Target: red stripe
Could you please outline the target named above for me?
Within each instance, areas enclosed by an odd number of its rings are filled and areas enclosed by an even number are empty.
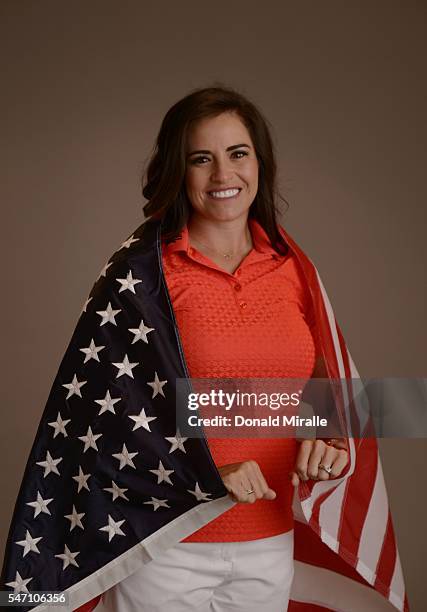
[[[294,530],[295,538],[294,545],[295,549],[294,556],[296,560],[318,567],[333,571],[356,581],[366,586],[370,586],[365,579],[361,577],[356,570],[347,563],[338,555],[331,550],[327,545],[323,543],[308,525],[295,520]]]
[[[99,602],[101,598],[101,596],[99,596],[84,604],[75,610],[74,612],[91,612],[96,607]]]
[[[396,546],[391,516],[389,511],[388,517],[387,527],[380,558],[377,568],[377,575],[374,587],[386,597],[389,595],[389,589],[394,571],[396,560]]]
[[[334,612],[329,608],[325,607],[308,603],[298,602],[291,600],[290,599],[287,610],[289,612]]]
[[[340,545],[339,554],[344,556],[345,558],[352,559],[353,563],[357,562],[357,557],[360,539],[368,511],[375,483],[377,472],[378,453],[375,440],[369,438],[361,440],[357,451],[357,469],[347,481],[346,495],[343,501],[344,507],[338,538]]]

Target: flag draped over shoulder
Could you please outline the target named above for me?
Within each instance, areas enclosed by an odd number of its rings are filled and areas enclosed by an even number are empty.
[[[97,597],[148,562],[234,505],[224,486],[204,438],[183,438],[176,426],[176,378],[190,379],[162,269],[160,222],[147,222],[141,225],[105,265],[86,302],[51,389],[23,477],[7,541],[1,586],[10,592],[63,591],[70,597],[68,607],[38,605],[35,610],[92,610]],[[382,603],[387,599],[399,610],[407,609],[404,586],[377,448],[374,438],[350,437],[350,463],[344,475],[329,482],[301,483],[298,490],[295,541],[296,574],[289,609],[300,610],[328,609],[343,610],[363,609],[356,603],[372,596]],[[315,267],[290,237],[281,230],[298,260],[311,293],[321,346],[329,377],[348,380],[341,397],[340,419],[360,435],[368,425],[351,401],[351,378],[358,377]]]

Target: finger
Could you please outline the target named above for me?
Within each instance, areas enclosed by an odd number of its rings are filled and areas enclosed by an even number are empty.
[[[275,491],[270,488],[257,462],[253,462],[249,467],[251,474],[250,479],[253,487],[256,491],[258,497],[259,494],[258,500],[262,498],[267,500],[271,500],[275,499],[277,495]]]
[[[308,475],[307,471],[308,467],[308,462],[313,444],[312,440],[304,440],[300,445],[298,452],[296,461],[295,466],[295,471],[300,478],[304,481],[308,480]]]
[[[337,451],[334,447],[326,445],[325,450],[324,448],[324,453],[318,466],[318,479],[322,481],[327,480],[331,477],[331,473],[319,466],[332,467],[337,456],[339,451]]]
[[[310,456],[308,462],[307,475],[312,479],[318,479],[319,475],[319,471],[318,466],[322,462],[322,458],[325,452],[326,444],[320,440],[316,440],[313,445]]]
[[[348,454],[345,450],[340,450],[337,457],[334,462],[332,466],[332,471],[329,477],[333,478],[339,476],[347,465],[348,461]]]
[[[290,475],[291,480],[291,484],[295,487],[299,487],[298,486],[300,482],[300,478],[299,478],[297,473],[295,472],[291,472]]]

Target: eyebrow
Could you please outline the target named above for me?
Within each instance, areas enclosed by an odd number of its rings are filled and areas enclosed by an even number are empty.
[[[238,148],[243,147],[251,148],[249,144],[241,143],[243,144],[239,144],[233,145],[227,148],[226,151],[231,151]],[[186,155],[189,157],[196,154],[211,154],[211,151],[207,150],[196,150]]]

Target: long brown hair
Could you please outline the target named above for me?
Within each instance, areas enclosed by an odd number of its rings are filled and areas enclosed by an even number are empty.
[[[186,224],[191,213],[191,205],[185,189],[186,155],[186,140],[189,127],[192,122],[208,117],[214,117],[225,112],[236,112],[248,130],[254,145],[259,167],[258,188],[257,194],[249,210],[249,216],[257,220],[266,232],[274,249],[280,253],[287,252],[287,247],[277,228],[276,214],[280,211],[275,202],[279,199],[288,204],[278,191],[276,182],[277,168],[272,140],[267,121],[257,107],[244,96],[230,87],[215,86],[194,90],[171,107],[166,114],[161,125],[154,149],[142,179],[142,194],[148,201],[143,207],[144,214],[151,220],[162,220],[162,235],[167,241],[174,240]]]

